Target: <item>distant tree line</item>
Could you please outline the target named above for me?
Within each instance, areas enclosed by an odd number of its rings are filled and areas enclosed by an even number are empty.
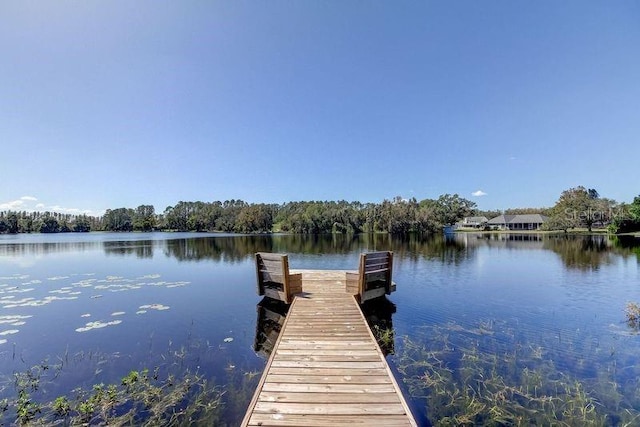
[[[436,199],[415,200],[398,197],[378,203],[369,203],[338,201],[304,201],[279,204],[252,204],[239,200],[207,202],[179,202],[157,214],[153,205],[141,205],[136,208],[108,209],[103,216],[74,215],[51,212],[0,211],[0,233],[38,233],[105,231],[185,231],[251,233],[285,232],[302,234],[382,232],[397,235],[434,232],[447,225],[452,225],[467,216],[482,215],[490,219],[501,214],[526,214],[539,213],[550,217],[544,226],[548,230],[566,230],[578,228],[608,227],[610,232],[617,233],[640,230],[640,196],[636,197],[630,205],[601,197],[595,189],[587,189],[581,186],[563,191],[556,205],[550,208],[524,208],[490,211],[478,211],[475,203],[457,195],[445,194]]]
[[[69,232],[86,232],[92,230],[98,230],[102,228],[101,218],[85,215],[75,215],[50,212],[2,211],[0,214],[0,233],[28,233],[39,232],[46,233]]]
[[[102,217],[63,214],[48,212],[0,211],[0,233],[116,231],[191,231],[249,233],[285,232],[314,234],[329,233],[385,232],[391,234],[422,233],[436,231],[444,225],[450,225],[476,212],[476,204],[457,195],[444,194],[437,199],[415,200],[398,197],[378,203],[369,203],[338,201],[316,201],[290,202],[283,204],[252,204],[239,200],[207,202],[189,202],[181,201],[158,214],[152,205],[141,205],[136,208],[126,208],[108,209]]]

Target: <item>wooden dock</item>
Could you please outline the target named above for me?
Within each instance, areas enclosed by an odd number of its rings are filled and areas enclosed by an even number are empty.
[[[353,424],[375,426],[413,426],[417,425],[354,296],[345,292],[347,271],[291,270],[291,274],[302,273],[302,292],[295,297],[241,426],[336,426]]]

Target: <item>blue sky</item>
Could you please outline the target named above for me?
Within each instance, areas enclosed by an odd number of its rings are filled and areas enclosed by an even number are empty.
[[[636,1],[294,1],[20,1],[0,1],[0,209],[31,209],[100,214],[106,209],[152,204],[158,213],[179,201],[242,199],[248,202],[279,203],[296,200],[340,200],[378,202],[395,197],[436,198],[443,193],[457,193],[486,209],[553,205],[563,190],[580,185],[598,190],[602,196],[629,202],[640,192],[640,4]]]

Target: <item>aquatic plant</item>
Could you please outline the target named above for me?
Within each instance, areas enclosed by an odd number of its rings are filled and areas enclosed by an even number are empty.
[[[636,393],[638,380],[632,382],[620,380],[616,361],[612,354],[606,355],[595,349],[601,357],[584,369],[597,374],[597,378],[582,379],[558,367],[554,348],[545,348],[538,344],[520,342],[508,327],[497,331],[492,323],[481,322],[479,327],[466,328],[456,323],[426,327],[419,339],[405,337],[401,339],[394,359],[411,396],[425,405],[428,419],[436,426],[519,426],[542,425],[572,426],[577,425],[603,426],[612,425],[636,425],[640,420],[640,396]],[[577,359],[569,363],[575,366],[585,365],[586,361]],[[565,347],[575,345],[566,342],[561,345]]]
[[[640,329],[640,305],[636,303],[632,302],[628,302],[626,306],[625,311],[627,323],[630,327],[637,330]]]
[[[30,392],[37,392],[47,378],[43,377],[43,370],[39,367],[15,375],[17,396],[14,400],[9,399],[5,400],[4,412],[14,415],[16,424],[25,425],[30,423],[77,425],[83,424],[118,425],[177,425],[188,424],[196,420],[210,425],[219,419],[222,402],[223,391],[197,373],[186,372],[179,378],[170,374],[162,380],[156,373],[150,376],[148,370],[132,371],[120,380],[120,384],[95,384],[89,389],[74,389],[71,397],[59,396],[51,401],[36,402]]]
[[[46,361],[11,375],[11,379],[0,375],[0,387],[4,400],[0,400],[0,425],[194,425],[234,425],[230,420],[243,410],[250,398],[258,378],[258,373],[238,367],[227,374],[235,376],[233,384],[224,388],[217,386],[204,374],[199,372],[199,365],[203,363],[209,365],[220,355],[212,346],[190,336],[187,345],[174,349],[170,343],[168,349],[158,356],[161,363],[150,368],[128,370],[126,374],[119,379],[112,378],[105,383],[97,379],[106,379],[102,373],[102,366],[115,366],[120,354],[106,354],[89,351],[82,351],[72,355],[68,352],[57,358],[55,365]],[[68,392],[61,390],[65,375],[83,379],[91,385],[77,387]],[[230,403],[234,408],[230,415],[226,409]]]
[[[384,328],[377,325],[373,325],[372,330],[374,336],[378,344],[381,348],[385,354],[392,354],[394,345],[395,337],[395,332],[393,328]],[[383,350],[387,349],[387,351]]]
[[[60,396],[55,399],[52,404],[51,407],[56,416],[63,417],[69,414],[71,410],[71,406],[66,396]]]

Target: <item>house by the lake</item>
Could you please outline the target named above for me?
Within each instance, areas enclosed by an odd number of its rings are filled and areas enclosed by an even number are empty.
[[[485,225],[492,229],[501,230],[539,230],[544,222],[549,218],[540,214],[525,214],[523,215],[500,215],[488,221]]]
[[[471,217],[466,217],[461,221],[456,224],[456,228],[468,228],[481,229],[485,227],[489,220],[484,216],[475,216]]]

